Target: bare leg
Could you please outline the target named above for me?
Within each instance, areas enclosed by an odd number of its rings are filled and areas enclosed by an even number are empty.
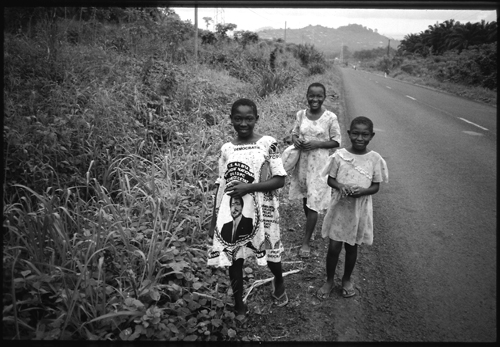
[[[318,212],[308,208],[306,204],[307,201],[308,200],[304,199],[304,210],[306,214],[306,225],[305,232],[302,244],[301,250],[310,251],[310,248],[309,243],[317,222],[318,216]]]
[[[357,257],[357,252],[358,246],[356,243],[354,246],[348,245],[350,244],[345,243],[346,257],[345,261],[344,274],[342,280],[342,284],[343,288],[349,289],[353,287],[351,280],[351,275],[354,269],[356,263]]]
[[[276,297],[280,297],[285,291],[285,287],[283,278],[282,273],[282,269],[281,262],[278,263],[274,262],[267,262],[268,266],[270,270],[273,274],[274,276],[274,280],[275,290],[274,294]]]
[[[306,218],[307,218],[308,214],[309,207],[308,209],[307,205],[307,199],[305,198],[303,198],[303,207]]]
[[[334,277],[339,257],[342,247],[343,242],[332,240],[330,238],[329,245],[326,260],[326,269],[327,279],[324,285],[319,289],[317,294],[319,298],[327,298],[332,289],[334,285]]]
[[[243,302],[243,267],[244,259],[237,259],[229,268],[229,275],[233,292],[233,296],[235,301],[235,309],[237,315],[244,315],[246,312],[246,307]]]

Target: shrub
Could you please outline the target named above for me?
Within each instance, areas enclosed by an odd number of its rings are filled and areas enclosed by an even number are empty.
[[[119,27],[102,23],[57,21],[55,26],[39,20],[36,39],[6,34],[4,45],[4,169],[3,220],[4,236],[3,259],[4,287],[3,336],[8,339],[171,340],[235,340],[238,323],[230,309],[230,283],[225,272],[206,268],[204,241],[213,203],[210,193],[214,188],[219,147],[230,138],[232,129],[225,119],[232,101],[243,96],[257,99],[263,116],[275,119],[259,126],[278,134],[287,127],[287,119],[276,114],[301,103],[294,99],[284,99],[279,93],[295,84],[305,70],[291,54],[274,43],[242,46],[232,41],[200,46],[200,64],[195,67],[183,55],[189,56],[191,43],[187,37],[190,26],[169,16],[161,23],[141,14],[140,9],[128,13],[137,17]],[[273,73],[269,62],[270,52],[275,52]],[[269,101],[258,98],[258,94],[276,96]],[[215,121],[207,124],[208,115]]]
[[[259,76],[261,77],[260,84],[258,87],[257,93],[260,97],[264,97],[273,93],[280,93],[288,87],[293,86],[295,82],[295,75],[286,70],[281,69],[274,72],[269,70],[270,71],[265,71]]]
[[[414,75],[417,70],[418,72],[418,66],[414,64],[404,64],[400,66],[400,69],[406,73],[412,75]]]
[[[325,65],[323,64],[317,63],[313,63],[312,65],[311,63],[308,69],[310,75],[321,74],[323,74],[325,71]]]

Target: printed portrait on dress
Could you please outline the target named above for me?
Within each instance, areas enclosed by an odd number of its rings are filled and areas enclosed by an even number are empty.
[[[245,244],[252,239],[255,233],[256,215],[255,199],[253,194],[247,194],[242,197],[232,197],[228,194],[224,194],[221,201],[218,219],[217,220],[217,229],[216,234],[225,245]],[[246,164],[239,162],[232,162],[228,164],[224,177],[227,184],[234,181],[238,181],[246,183],[252,183],[255,179],[255,175]]]

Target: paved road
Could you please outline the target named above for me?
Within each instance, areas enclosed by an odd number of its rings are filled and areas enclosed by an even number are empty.
[[[368,116],[374,121],[376,134],[370,146],[387,160],[389,171],[389,184],[383,184],[379,193],[374,198],[375,237],[373,247],[361,247],[357,269],[362,295],[363,325],[370,328],[358,338],[368,340],[405,341],[496,341],[497,334],[496,309],[496,199],[497,191],[496,178],[497,168],[496,108],[359,70],[342,69],[348,120],[360,115]]]

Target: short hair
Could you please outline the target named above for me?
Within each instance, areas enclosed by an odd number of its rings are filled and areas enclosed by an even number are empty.
[[[307,90],[306,94],[308,94],[310,89],[310,88],[315,87],[321,87],[323,90],[326,97],[326,89],[324,85],[318,82],[316,82],[311,84],[310,84]]]
[[[242,197],[240,196],[230,196],[230,200],[229,202],[230,206],[231,206],[233,199],[238,200],[242,201],[241,202],[241,204],[242,208],[244,206],[244,202]]]
[[[362,116],[358,116],[351,121],[350,129],[352,129],[355,124],[362,124],[366,125],[371,133],[373,133],[373,127],[374,129],[373,123],[369,118]]]
[[[230,116],[233,116],[239,106],[249,106],[253,110],[254,114],[256,117],[258,116],[257,107],[255,103],[251,100],[249,99],[243,98],[234,102],[231,108],[231,112]]]

